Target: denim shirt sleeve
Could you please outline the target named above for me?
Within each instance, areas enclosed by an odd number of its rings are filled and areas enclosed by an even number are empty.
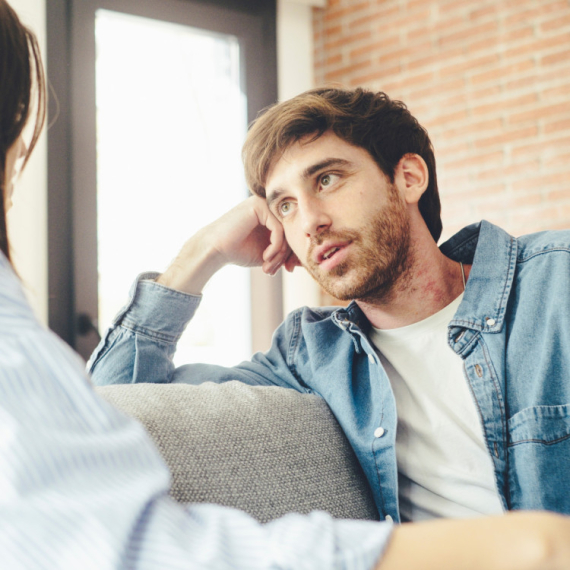
[[[296,376],[293,362],[296,346],[298,320],[293,313],[275,332],[269,352],[255,354],[251,360],[230,368],[208,364],[187,364],[176,368],[172,361],[178,341],[200,304],[201,296],[190,295],[169,288],[153,281],[157,273],[143,273],[138,277],[131,290],[129,302],[119,313],[91,357],[87,366],[96,385],[104,385],[147,382],[158,383],[179,383],[200,384],[207,381],[219,383],[236,380],[252,385],[272,385],[295,389],[302,392],[309,392],[308,387]]]

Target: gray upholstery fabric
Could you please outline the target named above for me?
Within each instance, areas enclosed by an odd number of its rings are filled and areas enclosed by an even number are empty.
[[[144,424],[172,472],[172,497],[181,502],[210,502],[242,509],[263,523],[291,512],[307,513],[313,510],[324,510],[339,518],[377,519],[377,512],[365,477],[347,440],[325,402],[320,398],[277,387],[251,387],[235,381],[220,385],[206,383],[199,386],[146,384],[100,387],[96,390],[107,400]]]

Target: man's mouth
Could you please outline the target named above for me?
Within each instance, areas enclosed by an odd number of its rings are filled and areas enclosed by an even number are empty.
[[[323,260],[327,260],[328,259],[338,251],[340,250],[340,247],[333,247],[324,254],[322,258]]]
[[[350,246],[350,241],[338,241],[335,243],[330,243],[327,245],[320,246],[315,253],[313,258],[316,265],[320,265],[324,264],[329,265],[333,262],[333,258],[336,259],[340,254],[340,252],[344,251],[349,244]]]

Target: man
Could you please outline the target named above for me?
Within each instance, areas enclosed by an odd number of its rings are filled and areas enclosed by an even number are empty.
[[[570,514],[570,350],[570,300],[565,282],[570,274],[570,232],[545,233],[516,239],[487,222],[466,228],[438,249],[441,224],[434,155],[428,135],[403,105],[380,93],[319,88],[269,109],[251,128],[244,147],[246,178],[255,195],[191,238],[168,270],[162,275],[145,274],[138,281],[130,304],[122,311],[91,359],[90,366],[95,383],[241,381],[251,384],[277,385],[322,395],[335,414],[352,445],[369,480],[381,520],[416,521],[442,517],[458,518],[497,514],[511,509],[545,509]],[[338,298],[355,300],[346,308],[298,309],[277,330],[270,350],[230,369],[195,364],[174,369],[170,359],[180,333],[197,308],[203,286],[226,263],[261,267],[270,274],[302,264],[325,289]]]

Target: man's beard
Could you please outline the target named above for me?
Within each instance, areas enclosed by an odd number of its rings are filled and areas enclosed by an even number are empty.
[[[359,230],[330,231],[326,230],[315,238],[309,249],[307,262],[305,267],[325,291],[339,300],[351,300],[355,299],[375,304],[384,304],[390,300],[397,286],[405,282],[411,263],[411,256],[408,214],[396,188],[391,186],[388,202],[375,219]],[[326,273],[322,273],[314,259],[314,249],[326,241],[337,240],[350,244],[351,250],[349,258],[342,262]]]

